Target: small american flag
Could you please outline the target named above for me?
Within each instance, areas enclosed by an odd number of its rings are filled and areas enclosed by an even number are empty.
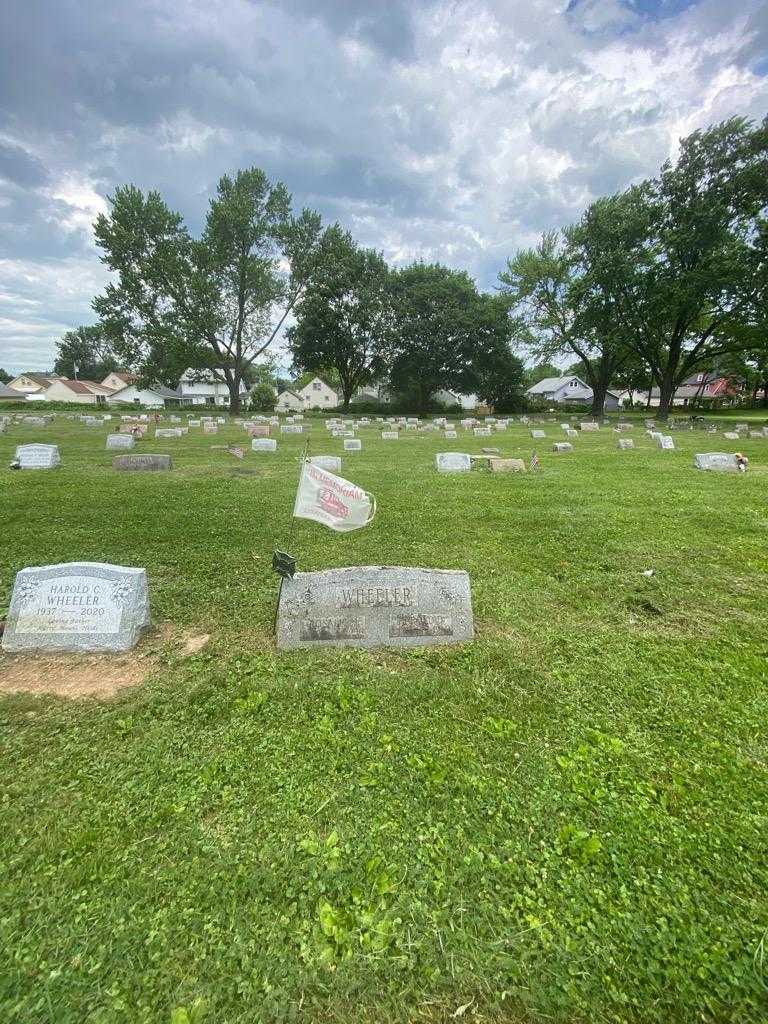
[[[530,471],[534,472],[540,469],[540,464],[539,460],[535,451],[533,451],[530,460]]]
[[[234,456],[239,459],[244,459],[244,449],[241,447],[231,446],[227,448],[228,453],[232,454]]]

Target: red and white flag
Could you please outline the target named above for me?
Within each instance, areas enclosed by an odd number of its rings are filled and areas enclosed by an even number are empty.
[[[368,525],[374,518],[376,510],[375,498],[354,484],[323,469],[305,460],[299,482],[294,509],[294,517],[308,519],[318,522],[337,532],[350,532]]]

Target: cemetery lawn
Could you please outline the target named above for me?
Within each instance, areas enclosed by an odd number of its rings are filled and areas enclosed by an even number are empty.
[[[372,563],[467,569],[471,577],[477,638],[468,646],[411,650],[327,649],[276,654],[271,634],[277,582],[270,569],[273,545],[286,546],[302,438],[278,436],[277,455],[247,453],[243,463],[210,445],[248,442],[238,426],[170,441],[143,440],[136,451],[172,453],[172,473],[113,473],[103,430],[61,420],[43,429],[15,426],[0,436],[0,602],[7,604],[15,572],[26,566],[84,559],[147,567],[156,629],[135,651],[153,657],[150,678],[108,700],[21,693],[0,695],[0,1016],[6,1024],[250,1024],[267,1021],[404,1022],[756,1022],[768,1017],[768,836],[766,706],[768,523],[768,439],[731,442],[699,432],[675,434],[677,451],[659,452],[639,427],[633,433],[638,450],[618,453],[610,430],[578,437],[572,455],[549,454],[562,430],[548,422],[546,441],[533,442],[520,424],[492,438],[405,435],[393,443],[364,428],[362,453],[345,453],[342,475],[376,494],[380,512],[371,527],[346,536],[297,521],[291,546],[303,570]],[[475,453],[486,444],[527,460],[535,443],[543,465],[539,474],[437,476],[433,455],[445,449]],[[63,465],[55,471],[9,472],[14,446],[26,440],[59,443]],[[746,477],[695,471],[693,453],[745,451],[752,465]],[[310,453],[342,453],[315,420]],[[181,637],[190,633],[212,636],[204,650],[184,657]],[[0,654],[0,690],[17,657]]]

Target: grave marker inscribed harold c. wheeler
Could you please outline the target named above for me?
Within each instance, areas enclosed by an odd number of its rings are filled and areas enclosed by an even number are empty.
[[[735,455],[727,453],[716,453],[703,453],[694,455],[694,464],[697,468],[705,470],[724,472],[739,472],[739,466]]]
[[[320,646],[342,646],[363,647],[400,646],[410,647],[461,643],[473,639],[474,633],[469,576],[465,571],[398,567],[365,566],[301,573],[283,581],[278,612],[277,642],[280,649]]]
[[[141,454],[139,455],[123,455],[115,456],[112,461],[113,469],[120,471],[166,471],[172,469],[172,461],[170,455],[156,454]]]
[[[471,470],[471,459],[469,454],[454,452],[447,452],[445,453],[437,453],[435,457],[436,467],[438,472],[445,473],[468,472]]]
[[[15,451],[15,459],[19,464],[19,468],[23,470],[30,469],[50,469],[58,466],[62,463],[57,445],[35,444],[18,445]]]
[[[14,652],[39,650],[56,651],[126,651],[133,647],[141,634],[150,624],[147,578],[145,569],[90,562],[77,562],[22,569],[16,577],[2,644],[4,650]]]

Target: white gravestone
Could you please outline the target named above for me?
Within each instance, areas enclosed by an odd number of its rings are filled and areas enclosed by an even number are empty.
[[[322,469],[332,473],[339,473],[342,468],[342,460],[340,457],[327,455],[319,455],[310,458],[310,463]]]
[[[444,435],[445,439],[453,440],[458,438],[458,433],[454,430],[445,430]]]
[[[125,433],[107,434],[106,445],[106,450],[115,450],[132,449],[135,445],[135,436]]]
[[[534,439],[545,439],[546,435],[545,431],[537,429],[532,429],[530,432],[530,436]]]
[[[584,432],[594,432],[599,431],[599,424],[593,421],[591,422],[587,421],[580,424],[580,429]]]
[[[578,431],[572,428],[568,428],[565,432],[567,437],[571,438],[575,438],[579,436]]]
[[[473,432],[474,436],[491,436],[492,432],[490,427],[474,427]]]
[[[321,646],[345,646],[371,648],[386,646],[413,647],[462,643],[474,639],[474,630],[469,575],[464,571],[398,567],[363,566],[312,572],[300,572],[283,582],[278,611],[277,644],[280,649]]]
[[[265,438],[254,438],[251,445],[252,451],[257,452],[265,452],[263,451],[274,452],[277,450],[277,442],[275,439]]]
[[[381,438],[384,440],[395,440],[395,441],[399,439],[399,433],[396,431],[381,431]]]
[[[146,569],[89,562],[77,562],[22,569],[16,577],[2,644],[4,651],[128,651],[135,645],[140,635],[150,624]]]
[[[740,435],[736,432],[730,431],[728,432],[724,432],[723,437],[729,440],[740,440]]]
[[[634,449],[634,440],[627,438],[621,438],[617,440],[617,448],[620,450],[629,450]]]
[[[437,453],[435,457],[437,472],[446,473],[470,472],[471,468],[471,459],[470,454],[454,452],[448,452],[444,453]]]
[[[362,444],[361,440],[352,438],[353,439],[347,439],[345,438],[343,442],[344,451],[360,451],[362,448]]]
[[[155,439],[164,439],[179,438],[183,436],[182,433],[181,428],[156,428],[154,435]]]
[[[710,453],[703,453],[694,455],[694,463],[695,467],[700,469],[719,472],[739,472],[739,466],[735,455],[731,453],[721,453],[714,452]]]
[[[303,426],[300,424],[285,424],[280,427],[281,434],[299,434],[303,433]]]
[[[557,442],[553,444],[553,452],[558,453],[572,452],[574,450],[572,444],[568,442]]]
[[[15,459],[19,464],[20,469],[24,470],[31,469],[51,469],[57,467],[62,463],[57,445],[35,444],[18,445],[15,451]]]
[[[148,471],[153,472],[170,471],[172,467],[171,456],[162,454],[139,454],[135,455],[123,455],[115,456],[112,461],[113,469],[120,471]]]
[[[675,450],[675,446],[674,439],[668,435],[661,435],[657,440],[658,447],[662,450]]]

